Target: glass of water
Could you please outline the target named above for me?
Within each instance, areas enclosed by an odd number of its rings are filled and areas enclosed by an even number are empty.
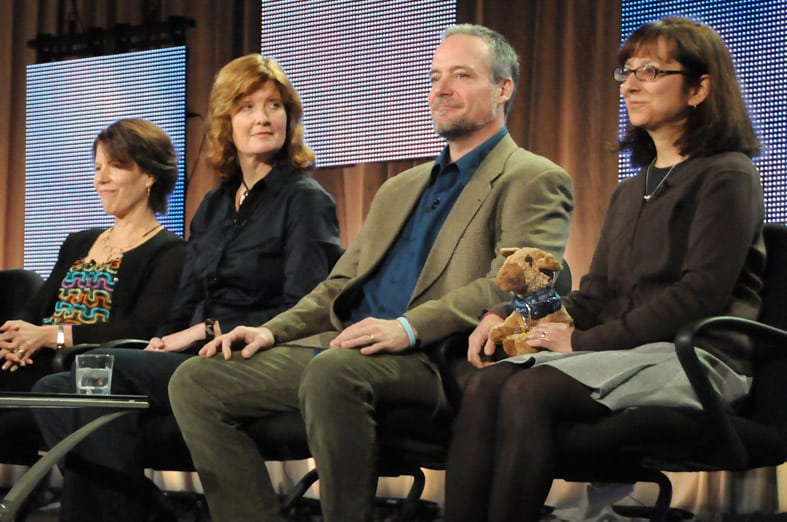
[[[81,394],[102,395],[110,395],[111,386],[113,361],[113,355],[105,354],[82,354],[76,356],[76,385],[77,393]]]

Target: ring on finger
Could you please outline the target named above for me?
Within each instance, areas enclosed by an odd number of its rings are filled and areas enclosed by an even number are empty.
[[[375,336],[372,334],[368,335],[368,337],[370,342],[374,342],[375,340]]]
[[[546,339],[547,338],[547,334],[546,331],[542,331],[540,336],[542,339]]]

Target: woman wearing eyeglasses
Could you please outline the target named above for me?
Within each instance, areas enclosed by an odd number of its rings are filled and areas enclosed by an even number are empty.
[[[621,182],[613,193],[589,273],[582,278],[579,289],[563,299],[576,325],[542,324],[528,333],[528,344],[545,350],[533,356],[514,357],[475,372],[468,380],[454,430],[447,464],[445,521],[536,521],[553,479],[558,456],[554,443],[559,422],[594,421],[622,409],[645,405],[700,407],[677,359],[672,341],[681,324],[706,316],[725,314],[754,319],[758,316],[765,257],[762,233],[764,211],[759,176],[750,158],[759,153],[759,144],[745,109],[728,51],[714,30],[683,18],[670,18],[645,25],[634,32],[618,51],[619,66],[614,73],[627,107],[630,126],[620,145],[640,169],[638,176]],[[731,403],[748,393],[750,382],[749,346],[740,339],[717,337],[700,342],[701,358],[724,397]],[[481,353],[495,353],[487,332],[508,312],[501,308],[500,315],[487,314],[471,336],[467,359],[479,367]]]

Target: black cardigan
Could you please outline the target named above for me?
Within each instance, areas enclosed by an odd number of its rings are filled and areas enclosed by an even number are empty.
[[[124,254],[117,276],[118,280],[113,293],[110,322],[87,325],[74,325],[72,331],[74,344],[87,343],[98,343],[121,338],[135,338],[148,339],[156,334],[157,328],[169,314],[173,298],[176,292],[185,253],[185,240],[163,229],[151,239]],[[61,246],[57,261],[48,278],[35,296],[20,313],[19,318],[35,324],[42,324],[43,319],[52,315],[61,283],[66,273],[76,260],[86,255],[102,231],[101,229],[90,229],[69,235]]]

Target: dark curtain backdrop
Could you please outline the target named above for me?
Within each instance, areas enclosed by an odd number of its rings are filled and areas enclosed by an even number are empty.
[[[522,66],[519,90],[508,124],[513,137],[522,146],[555,160],[573,176],[577,201],[567,255],[575,275],[582,275],[588,266],[609,195],[616,182],[617,158],[609,149],[617,134],[618,88],[611,78],[615,52],[619,42],[620,1],[586,0],[459,0],[457,21],[484,24],[507,35],[520,55]],[[58,34],[58,19],[64,19],[71,10],[71,0],[0,0],[0,161],[0,269],[23,266],[25,143],[25,66],[35,62],[35,52],[26,43],[40,33]],[[161,17],[186,16],[195,19],[196,26],[188,29],[189,69],[187,91],[189,112],[205,115],[213,75],[225,63],[238,55],[260,50],[260,0],[161,0]],[[420,161],[416,159],[317,170],[316,177],[336,197],[344,246],[355,236],[366,214],[371,199],[382,182]],[[76,0],[76,4],[83,26],[110,27],[117,23],[140,25],[144,19],[145,0]],[[187,166],[190,176],[186,214],[188,222],[205,192],[215,186],[216,179],[197,155],[203,134],[203,119],[194,117],[187,120]]]

